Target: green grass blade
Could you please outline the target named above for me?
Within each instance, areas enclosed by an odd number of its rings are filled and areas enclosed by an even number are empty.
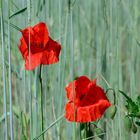
[[[9,63],[9,95],[10,99],[9,97],[10,107],[10,136],[11,140],[15,139],[14,138],[13,133],[13,114],[12,107],[13,103],[12,96],[12,82],[11,71],[12,73],[11,64],[11,46],[10,37],[11,39],[10,32],[10,19],[8,19],[8,47],[9,51],[8,49]],[[10,13],[10,4],[8,0],[8,16]]]
[[[64,115],[65,114],[62,115],[55,121],[51,124],[50,124],[48,128],[47,128],[42,132],[40,132],[42,133],[33,139],[33,140],[37,140],[38,139],[46,132],[53,126],[57,124],[55,123],[57,123],[61,120],[63,119]]]
[[[13,18],[13,17],[22,13],[26,11],[27,9],[27,7],[24,8],[18,11],[10,16],[9,15],[9,19]]]
[[[6,75],[5,71],[6,73],[5,66],[5,52],[4,37],[4,26],[3,15],[3,11],[2,10],[3,10],[1,6],[1,42],[2,44],[1,43],[2,49],[2,69],[3,83],[3,94],[4,98],[3,99],[4,103],[4,107],[5,121],[5,127],[4,131],[5,135],[5,139],[8,140],[8,126],[7,111],[7,100],[6,85]],[[2,3],[1,1],[1,5],[2,7]]]

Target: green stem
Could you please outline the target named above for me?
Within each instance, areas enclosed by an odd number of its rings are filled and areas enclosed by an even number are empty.
[[[82,133],[83,129],[85,129],[85,124],[81,123],[80,124],[80,140],[84,139],[83,138],[83,137]],[[84,128],[83,127],[84,125]]]
[[[88,123],[86,123],[85,126],[85,140],[88,136],[87,134],[88,132]]]
[[[7,95],[6,90],[7,92],[6,87],[6,78],[5,74],[6,76],[5,71],[6,73],[5,66],[5,62],[4,64],[5,60],[5,47],[6,47],[4,43],[4,24],[3,17],[3,13],[2,9],[3,11],[2,7],[3,8],[2,6],[3,4],[1,0],[0,13],[1,13],[0,16],[1,30],[1,42],[2,50],[1,48],[2,54],[1,58],[2,60],[2,74],[3,78],[2,76],[3,80],[3,94],[4,108],[5,123],[4,132],[5,136],[5,140],[8,140],[8,126],[7,111]]]
[[[42,79],[41,75],[42,65],[40,65],[40,69],[39,76],[40,83],[41,97],[41,129],[43,132],[44,128],[44,123],[43,118],[44,114],[43,109],[43,88]],[[43,133],[42,138],[44,140],[44,135]]]
[[[81,128],[81,123],[80,126],[80,140],[82,139]]]
[[[9,64],[8,62],[9,66],[9,95],[10,99],[9,97],[10,109],[10,132],[11,140],[15,139],[14,138],[13,133],[13,113],[12,108],[13,104],[12,97],[12,81],[11,83],[12,79],[11,71],[12,73],[11,62],[11,45],[10,38],[11,40],[10,26],[10,19],[8,19],[8,44],[9,48],[8,46],[9,50],[9,53],[8,51],[9,57],[9,62],[8,60]],[[10,3],[8,0],[8,15],[10,15]]]
[[[80,140],[87,139],[88,138],[88,134],[89,128],[90,123],[83,123],[85,124],[80,124]],[[82,133],[83,130],[83,135]]]

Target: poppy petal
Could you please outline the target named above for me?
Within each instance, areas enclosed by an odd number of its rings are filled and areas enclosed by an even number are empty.
[[[92,85],[96,85],[96,83],[97,79],[95,79],[91,81]]]
[[[67,99],[70,99],[68,100],[73,101],[73,95],[76,94],[75,91],[75,81],[71,82],[70,82],[68,86],[65,88],[66,92]],[[74,90],[74,94],[73,92]]]
[[[49,40],[46,47],[46,51],[45,49],[43,52],[41,63],[44,64],[51,64],[55,63],[59,61],[59,56],[61,48],[60,44],[53,40],[49,37]]]
[[[42,42],[44,47],[45,47],[49,39],[49,35],[48,37],[49,34],[48,29],[45,23],[41,22],[40,23],[34,26],[33,29],[35,33],[37,36],[36,38],[38,39],[38,42]]]
[[[48,33],[48,29],[45,23],[41,22],[40,23],[36,25],[33,27],[29,27],[22,30],[21,31],[21,32],[23,36],[23,37],[28,45],[28,47],[30,42],[31,49],[33,52],[31,53],[36,52],[38,52],[39,48],[42,49],[40,48],[45,48],[47,43],[49,39]],[[29,39],[30,37],[30,41],[29,43]]]
[[[80,78],[79,76],[77,80],[74,80],[74,82],[70,82],[68,86],[66,87],[67,97],[69,100],[73,100],[72,97],[73,99],[73,94],[72,90],[74,89],[75,95],[80,98],[81,98],[82,95],[86,93],[88,89],[88,85],[90,82],[90,80],[85,76],[80,76]]]
[[[34,41],[34,32],[32,28],[33,27],[28,27],[22,30],[21,31],[23,37],[28,47],[30,45],[28,44]],[[30,42],[29,43],[29,39],[30,37]],[[29,35],[30,32],[30,36]]]
[[[107,108],[111,105],[106,96],[102,88],[97,85],[96,84],[96,79],[92,81],[91,81],[87,78],[85,76],[81,76],[81,77],[75,80],[74,79],[74,85],[72,81],[66,88],[67,96],[67,97],[69,101],[66,105],[66,114],[65,116],[67,120],[74,122],[78,122],[83,123],[88,122],[95,121],[100,118],[101,118]],[[73,87],[72,89],[73,84],[75,87],[74,90],[75,91],[74,96],[75,97],[73,101],[72,91]],[[76,117],[74,120],[74,104],[75,102],[75,107]]]
[[[86,106],[94,104],[100,100],[102,99],[107,100],[107,97],[106,97],[104,92],[103,89],[98,86],[94,85],[96,84],[90,83],[88,92],[87,93],[81,102],[81,106]]]
[[[91,121],[95,121],[102,117],[107,108],[111,106],[110,102],[107,100],[100,100],[99,102],[93,105],[89,108],[90,115],[91,117]]]
[[[20,40],[20,43],[19,48],[25,61],[25,69],[28,70],[32,70],[36,67],[41,64],[47,65],[55,63],[59,61],[59,56],[61,49],[61,47],[59,43],[53,40],[49,37],[49,34],[48,29],[46,24],[42,22],[41,22],[33,27],[28,27],[22,30],[21,29],[22,36]],[[29,52],[31,57],[29,61]]]
[[[72,102],[70,102],[66,104],[65,109],[65,118],[66,118],[70,121],[74,121],[74,106]]]
[[[91,120],[90,112],[89,111],[89,107],[78,107],[77,110],[77,122],[81,122],[79,123],[83,122],[82,123],[86,122],[90,122]]]
[[[24,59],[26,59],[28,55],[28,48],[25,41],[23,37],[20,39],[20,42],[19,49]]]
[[[88,85],[90,82],[90,80],[85,76],[81,76],[76,80],[75,84],[76,92],[78,93],[78,97],[79,96],[86,94],[88,89]]]
[[[88,122],[95,121],[102,117],[102,116],[107,108],[111,106],[111,104],[106,100],[100,100],[99,102],[90,106],[80,107],[77,108],[77,122]]]
[[[34,54],[30,54],[30,60],[29,58],[29,54],[28,56],[25,60],[25,69],[28,70],[33,70],[33,69],[41,64],[42,54],[43,53],[36,53]]]

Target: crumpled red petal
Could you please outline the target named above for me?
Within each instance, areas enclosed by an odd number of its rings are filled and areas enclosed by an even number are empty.
[[[81,106],[87,106],[92,104],[96,104],[99,100],[103,100],[101,99],[107,100],[107,97],[106,97],[104,92],[103,89],[102,89],[98,86],[94,85],[91,83],[90,82],[89,89],[86,95],[81,102]]]
[[[65,89],[66,90],[66,96],[67,96],[67,98],[69,101],[73,101],[73,95],[77,94],[75,93],[76,91],[75,91],[75,81],[69,83],[68,86]],[[73,93],[74,92],[74,93]]]
[[[86,76],[82,76],[78,78],[75,83],[76,92],[81,94],[78,94],[78,96],[80,96],[86,94],[88,90],[88,85],[90,82],[90,81]]]
[[[30,54],[30,60],[29,58],[29,54],[28,56],[25,60],[25,69],[28,70],[32,70],[41,64],[42,54],[43,53],[34,53],[36,54],[31,55],[33,54]]]
[[[111,105],[106,96],[102,88],[97,85],[96,84],[96,79],[92,81],[85,77],[87,76],[82,76],[75,80],[74,79],[75,91],[75,98],[73,101],[72,90],[72,82],[66,87],[67,97],[69,101],[66,105],[65,110],[66,113],[65,114],[66,119],[72,122],[79,122],[81,123],[95,121],[102,117],[102,116],[107,108]],[[74,101],[75,99],[75,103]],[[75,116],[75,118],[73,117]],[[74,114],[75,112],[75,115]]]
[[[28,27],[23,30],[21,30],[22,36],[20,40],[20,43],[19,48],[25,61],[25,69],[28,70],[32,70],[36,67],[42,64],[46,65],[53,64],[59,61],[59,56],[61,49],[61,48],[60,44],[52,39],[48,36],[48,29],[45,23],[41,22],[40,23],[36,25],[33,27]],[[29,39],[30,37],[30,42],[29,43]],[[29,52],[30,50],[30,54]],[[29,35],[30,33],[30,36]]]
[[[69,83],[69,84],[65,89],[67,93],[67,98],[71,101],[73,101],[73,92],[74,90],[74,95],[79,96],[77,97],[83,96],[81,95],[86,93],[88,89],[88,85],[90,82],[90,81],[86,76],[82,76],[80,77],[76,80],[74,80],[74,81]],[[76,93],[80,93],[81,94],[76,94]]]
[[[61,48],[60,44],[55,41],[53,41],[49,36],[49,40],[47,44],[47,48],[42,52],[37,53],[33,54],[30,54],[31,58],[29,61],[29,57],[30,56],[26,57],[25,62],[25,69],[28,70],[32,70],[36,67],[41,64],[42,64],[46,65],[44,64],[50,65],[48,64],[53,64],[59,61],[59,55]]]
[[[66,109],[65,114],[65,118],[68,118],[66,119],[73,122],[74,121],[76,121],[76,119],[74,113],[75,113],[74,108],[74,104],[72,102],[68,102],[65,107],[65,111]]]
[[[99,100],[99,102],[97,102],[97,103],[90,106],[81,107],[77,108],[77,122],[88,122],[95,121],[101,118],[107,108],[111,106],[111,104],[106,100]]]
[[[26,59],[28,55],[28,48],[25,41],[23,37],[20,39],[19,51],[20,50],[22,55],[24,59]]]
[[[49,40],[49,35],[48,28],[45,23],[41,22],[40,23],[34,26],[33,29],[36,34],[37,32],[37,37],[39,40],[37,41],[42,42],[43,42],[43,46],[47,46],[46,45]]]
[[[53,40],[49,37],[49,40],[47,44],[46,48],[43,52],[41,63],[42,64],[51,64],[55,63],[59,61],[59,56],[61,48],[60,44],[57,42]]]
[[[106,100],[100,100],[98,103],[88,106],[75,108],[75,111],[74,108],[74,104],[71,102],[69,102],[66,104],[65,111],[66,109],[65,118],[68,120],[72,122],[77,122],[82,123],[95,121],[101,118],[103,115],[106,109],[112,105]],[[76,113],[75,115],[73,114]]]
[[[40,47],[38,47],[40,44],[41,42],[43,46],[43,49],[46,45],[49,39],[49,38],[48,34],[49,36],[47,25],[46,27],[45,23],[41,22],[40,23],[34,26],[33,28],[31,27],[26,28],[22,30],[21,31],[22,34],[24,39],[25,39],[26,45],[27,43],[29,47],[29,38],[30,38],[30,42],[31,48],[31,50],[33,46],[35,48],[32,50],[38,52],[34,49],[38,49]],[[29,35],[30,33],[30,36]]]

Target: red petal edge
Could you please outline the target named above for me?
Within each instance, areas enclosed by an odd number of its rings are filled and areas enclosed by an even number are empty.
[[[46,50],[44,50],[42,57],[41,63],[44,64],[49,64],[47,65],[52,64],[53,64],[59,61],[59,56],[61,48],[60,44],[57,42],[53,40],[49,37],[49,40],[46,47]]]

